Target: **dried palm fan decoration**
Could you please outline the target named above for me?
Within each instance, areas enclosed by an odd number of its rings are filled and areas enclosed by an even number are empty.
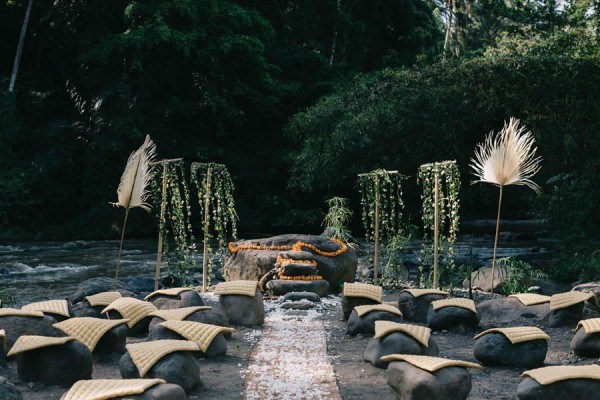
[[[119,269],[124,237],[128,214],[130,209],[136,207],[140,207],[149,212],[150,207],[146,202],[148,198],[149,194],[146,189],[152,178],[152,173],[156,147],[148,134],[143,144],[140,148],[131,154],[128,160],[123,173],[117,190],[118,202],[112,204],[116,206],[124,207],[126,211],[123,224],[118,256],[116,267],[115,282],[114,288],[117,288]]]
[[[475,158],[471,160],[470,166],[478,179],[471,183],[486,182],[499,186],[499,198],[491,277],[491,287],[490,291],[493,295],[493,286],[500,218],[503,191],[503,187],[509,185],[525,185],[540,194],[540,187],[530,179],[540,170],[541,157],[536,157],[537,148],[534,146],[534,135],[523,126],[519,126],[519,120],[511,117],[509,121],[496,136],[491,131],[484,142],[479,144],[475,151]]]

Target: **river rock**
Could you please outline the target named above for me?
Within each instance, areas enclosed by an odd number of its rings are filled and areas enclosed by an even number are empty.
[[[585,400],[600,399],[600,380],[586,379],[575,379],[563,380],[547,385],[542,385],[530,377],[525,377],[517,387],[517,396],[519,400]]]
[[[123,323],[112,328],[102,336],[94,348],[93,355],[101,355],[113,353],[122,354],[126,352],[126,341],[129,329],[127,324]]]
[[[492,366],[504,366],[528,368],[538,367],[542,366],[546,357],[548,346],[547,340],[541,339],[533,340],[512,344],[503,334],[494,332],[486,334],[477,339],[474,346],[473,354],[482,364]]]
[[[199,322],[201,323],[222,326],[225,327],[231,327],[226,317],[222,314],[214,310],[201,310],[193,313],[188,316],[183,320],[188,321]],[[157,317],[153,317],[149,325],[149,329],[153,329],[153,327],[162,322],[164,322],[164,319]],[[227,339],[231,334],[226,334]]]
[[[221,355],[225,355],[227,352],[227,342],[222,333],[219,333],[213,340],[205,352],[199,351],[191,353],[198,358],[203,357],[215,357]],[[178,340],[188,340],[188,339],[173,331],[165,327],[156,324],[149,332],[146,341],[163,340],[171,339]]]
[[[491,267],[485,267],[471,273],[471,283],[473,287],[485,292],[490,292],[491,288]],[[508,268],[497,265],[494,270],[494,283],[493,292],[498,293],[502,291],[504,285],[509,272]],[[523,277],[521,282],[519,282],[522,286],[527,284],[526,278]],[[468,280],[462,283],[464,287],[468,287]]]
[[[364,360],[369,362],[378,368],[386,369],[389,363],[381,360],[380,357],[392,354],[408,354],[434,356],[435,358],[439,353],[439,349],[435,341],[430,337],[428,343],[428,347],[424,346],[408,334],[397,331],[388,334],[380,338],[372,338],[367,344],[364,354]]]
[[[187,351],[179,351],[168,354],[155,363],[153,367],[147,372],[144,378],[156,378],[165,380],[168,383],[172,383],[181,386],[186,393],[190,391],[195,386],[200,383],[200,374],[198,362],[191,352]],[[119,362],[119,368],[121,375],[124,379],[140,379],[139,372],[128,353],[124,353]]]
[[[122,278],[122,279],[126,285],[130,287],[134,292],[139,293],[145,293],[143,292],[149,293],[154,291],[155,279],[151,277],[145,276],[130,276]]]
[[[584,328],[580,328],[576,333],[573,338],[570,344],[570,348],[574,351],[575,354],[582,357],[595,358],[600,357],[600,332],[587,333]]]
[[[33,335],[55,337],[62,337],[66,336],[63,332],[52,326],[53,324],[57,322],[54,318],[48,316],[40,317],[18,316],[4,316],[0,318],[0,329],[5,330],[6,336],[6,352],[8,353],[18,338],[23,335]]]
[[[597,296],[600,295],[600,281],[593,281],[595,282],[590,282],[579,284],[573,287],[572,290],[577,291],[579,291],[587,293],[592,293]]]
[[[303,301],[290,301],[282,303],[280,306],[281,309],[305,310],[313,309],[315,307],[315,303],[305,300],[301,300]]]
[[[242,295],[219,295],[219,302],[225,316],[231,325],[249,326],[262,325],[264,322],[265,314],[263,297],[259,290],[256,290],[255,296],[253,297]]]
[[[544,303],[535,305],[527,306],[522,303],[516,298],[510,297],[498,298],[482,301],[477,306],[478,313],[481,317],[480,321],[482,325],[495,324],[527,325],[531,325],[534,320],[541,320],[549,313],[549,303]]]
[[[402,322],[402,316],[386,311],[371,311],[359,317],[357,313],[354,309],[350,314],[347,323],[347,334],[354,336],[358,334],[374,334],[375,330],[375,321],[379,320],[397,322]]]
[[[146,316],[135,324],[134,326],[128,328],[128,336],[134,336],[146,334],[148,331],[150,321],[154,318],[151,316]],[[108,314],[108,319],[123,319],[124,317],[116,310],[109,310],[104,314]]]
[[[72,315],[76,317],[85,317],[102,318],[106,317],[100,312],[107,306],[92,306],[85,300],[78,303],[72,304],[73,313]]]
[[[10,382],[4,378],[5,377],[0,376],[0,399],[5,400],[23,400],[23,397],[19,390]]]
[[[547,322],[549,327],[576,326],[579,321],[583,319],[584,302],[581,302],[568,307],[554,310],[551,310],[547,316]]]
[[[282,297],[282,302],[291,301],[297,301],[306,300],[315,303],[321,302],[321,299],[319,295],[313,292],[288,292]]]
[[[24,382],[40,382],[46,385],[70,386],[77,381],[83,379],[91,379],[93,361],[92,354],[87,346],[77,341],[70,341],[62,345],[50,346],[31,350],[17,354],[17,368],[20,379]]]
[[[168,383],[164,384],[158,384],[149,388],[141,394],[113,397],[109,400],[188,400],[187,395],[181,386],[175,384]],[[61,396],[60,400],[65,400],[68,392]]]
[[[308,260],[310,261],[315,259],[313,253],[309,251],[283,251],[278,253],[281,258],[286,259],[290,259],[300,261],[304,261]]]
[[[281,267],[281,271],[284,276],[304,276],[315,275],[317,274],[317,270],[316,266],[309,264],[295,263],[291,262],[285,264]]]
[[[239,280],[258,280],[265,274],[272,269],[276,262],[280,250],[264,250],[244,249],[234,253],[229,253],[225,260],[224,271],[224,277],[226,281]],[[336,292],[340,291],[343,282],[353,282],[358,262],[356,253],[350,246],[345,252],[335,257],[329,257],[313,254],[313,258],[317,261],[319,274],[328,282],[332,291]],[[234,245],[285,246],[291,246],[299,241],[310,244],[323,251],[334,252],[339,249],[340,245],[324,237],[311,235],[288,234],[268,238],[238,242]],[[304,247],[302,251],[308,251]]]
[[[430,307],[427,317],[427,326],[433,331],[437,331],[447,329],[451,329],[460,325],[474,328],[479,325],[479,315],[465,308],[452,306],[444,307],[435,310]]]
[[[114,279],[106,277],[97,277],[88,279],[80,283],[75,293],[68,298],[69,302],[74,304],[83,301],[86,296],[88,296],[104,292],[113,291],[114,289]],[[118,282],[117,290],[125,297],[135,297],[134,292],[136,291],[125,283],[121,281]]]
[[[312,292],[321,297],[327,296],[329,289],[329,283],[325,280],[286,280],[276,279],[268,282],[266,285],[267,290],[274,296],[280,296],[292,292]]]
[[[204,304],[203,300],[198,292],[193,290],[183,292],[176,296],[170,296],[161,294],[153,296],[148,300],[156,306],[159,310],[180,308],[196,306],[203,306]]]
[[[427,314],[432,302],[435,301],[444,299],[448,297],[448,295],[442,294],[428,294],[416,297],[415,297],[409,292],[404,291],[400,293],[398,301],[398,307],[406,320],[421,323],[427,323]]]
[[[342,308],[344,319],[348,320],[355,307],[365,305],[373,305],[380,304],[380,302],[370,298],[362,297],[350,297],[342,295]]]
[[[426,399],[435,400],[462,400],[466,399],[471,389],[471,375],[464,367],[450,367],[442,368],[432,373],[426,371],[416,367],[406,362],[394,361],[389,364],[387,371],[387,381],[396,393],[398,400],[422,400]]]

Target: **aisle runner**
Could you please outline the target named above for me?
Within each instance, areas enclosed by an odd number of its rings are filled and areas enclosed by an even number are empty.
[[[285,316],[280,311],[266,317],[263,333],[250,358],[244,385],[244,399],[249,400],[261,399],[270,400],[296,399],[309,400],[326,399],[341,400],[332,366],[327,355],[326,338],[323,321],[309,318],[304,319],[300,316]]]

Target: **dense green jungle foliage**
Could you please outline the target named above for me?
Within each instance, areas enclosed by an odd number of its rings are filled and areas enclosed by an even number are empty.
[[[298,232],[317,233],[326,210],[325,200],[334,196],[349,197],[356,216],[359,206],[355,175],[378,168],[394,169],[411,176],[405,187],[406,218],[418,226],[420,203],[415,171],[423,163],[456,158],[462,175],[461,214],[467,217],[494,218],[497,189],[467,184],[472,178],[468,165],[476,144],[511,116],[519,118],[535,135],[543,161],[541,173],[534,179],[544,188],[540,198],[521,188],[508,188],[502,215],[508,218],[542,218],[550,220],[554,233],[566,248],[557,264],[565,280],[600,272],[600,256],[594,252],[600,225],[600,188],[594,184],[600,168],[600,3],[596,0],[541,1],[465,0],[226,0],[75,1],[33,2],[14,92],[8,90],[28,0],[0,1],[0,101],[0,229],[4,238],[117,238],[122,212],[110,206],[127,158],[148,133],[157,144],[159,158],[183,157],[187,161],[226,163],[235,182],[240,234]],[[156,234],[156,224],[145,211],[134,210],[128,236]]]

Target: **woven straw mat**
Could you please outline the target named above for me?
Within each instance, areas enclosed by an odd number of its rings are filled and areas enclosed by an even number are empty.
[[[193,291],[193,289],[184,287],[180,287],[178,288],[173,288],[158,290],[151,293],[144,298],[144,300],[148,300],[153,297],[159,295],[172,296],[174,297],[179,295],[184,292],[191,291]]]
[[[46,347],[62,345],[70,341],[76,340],[72,337],[52,337],[27,335],[23,335],[18,338],[9,352],[6,356],[11,356],[19,353]]]
[[[521,293],[517,294],[513,294],[507,297],[512,297],[516,298],[523,304],[527,306],[542,304],[550,301],[551,297],[543,295],[532,293]]]
[[[26,305],[21,308],[22,310],[33,311],[40,311],[44,313],[51,313],[67,317],[70,317],[67,300],[59,300],[51,300],[39,302],[31,303]]]
[[[597,305],[597,300],[595,295],[591,293],[587,293],[578,291],[572,291],[568,292],[556,294],[551,297],[550,306],[550,310],[555,310],[569,307],[576,304],[586,301],[589,301]]]
[[[75,383],[67,393],[64,400],[106,400],[118,397],[130,396],[144,393],[148,389],[158,384],[162,384],[167,383],[161,379],[95,379],[93,380],[80,380]]]
[[[591,319],[588,319],[579,321],[578,325],[577,323],[576,331],[583,327],[588,334],[600,332],[600,318],[595,318]]]
[[[427,348],[430,337],[431,329],[423,326],[399,323],[388,321],[377,320],[379,321],[375,321],[375,339],[381,338],[393,332],[401,332],[410,336]]]
[[[93,295],[87,296],[83,299],[88,301],[91,306],[107,306],[117,299],[122,297],[121,293],[114,291],[109,292],[104,292]]]
[[[182,321],[170,320],[159,324],[159,325],[169,329],[188,339],[196,343],[202,352],[206,352],[206,351],[216,336],[221,333],[230,333],[235,331],[235,329],[231,328],[189,321]]]
[[[5,351],[6,347],[6,337],[5,330],[0,330],[0,339],[2,342],[2,347]]]
[[[93,352],[100,339],[111,329],[121,324],[127,323],[128,320],[124,319],[118,320],[107,320],[99,318],[85,317],[80,317],[76,318],[72,318],[58,323],[53,324],[54,327],[77,339],[88,347]]]
[[[383,362],[403,361],[407,362],[416,367],[429,372],[434,372],[442,368],[454,366],[473,368],[481,368],[480,364],[459,360],[455,360],[436,357],[416,355],[398,354],[391,354],[380,358]]]
[[[123,297],[116,300],[102,310],[102,314],[106,313],[111,310],[115,310],[125,319],[129,319],[128,324],[129,328],[131,328],[150,313],[157,310],[157,309],[152,303],[141,301],[131,297]]]
[[[11,316],[35,317],[44,317],[44,314],[40,311],[33,311],[25,310],[10,308],[0,308],[0,317]]]
[[[198,351],[199,349],[198,345],[193,341],[177,340],[155,340],[155,341],[135,343],[126,345],[127,350],[133,362],[136,366],[141,377],[144,377],[145,375],[154,365],[158,361],[163,357],[171,353],[179,351]]]
[[[422,296],[431,294],[435,294],[448,295],[449,293],[445,291],[437,289],[405,289],[400,292],[407,292],[411,294],[412,296],[416,298]]]
[[[254,297],[258,286],[258,281],[238,280],[236,281],[232,281],[219,283],[216,287],[214,293],[216,295],[245,295],[250,297]]]
[[[193,307],[188,307],[173,309],[164,310],[160,310],[154,311],[147,315],[150,316],[158,317],[164,320],[183,320],[195,312],[200,311],[208,310],[212,310],[212,307],[208,306],[191,306]]]
[[[361,317],[364,315],[373,311],[383,311],[402,316],[401,312],[398,308],[391,305],[385,304],[378,304],[374,305],[365,305],[353,307],[359,317]]]
[[[550,338],[544,331],[536,327],[510,327],[506,328],[492,328],[480,333],[473,338],[477,339],[487,334],[492,333],[501,333],[513,344],[534,340],[544,339],[545,340],[549,340]]]
[[[440,309],[446,307],[456,307],[468,309],[474,313],[477,313],[476,308],[474,301],[470,299],[460,298],[449,298],[451,299],[446,299],[434,301],[431,304],[433,310]]]
[[[382,287],[369,284],[359,283],[344,283],[343,290],[343,295],[347,297],[363,297],[368,298],[381,303],[382,301]]]
[[[522,377],[528,376],[535,380],[542,385],[547,385],[558,381],[572,379],[591,379],[600,380],[600,365],[586,365],[584,366],[554,366],[544,367],[526,371],[522,373]]]

